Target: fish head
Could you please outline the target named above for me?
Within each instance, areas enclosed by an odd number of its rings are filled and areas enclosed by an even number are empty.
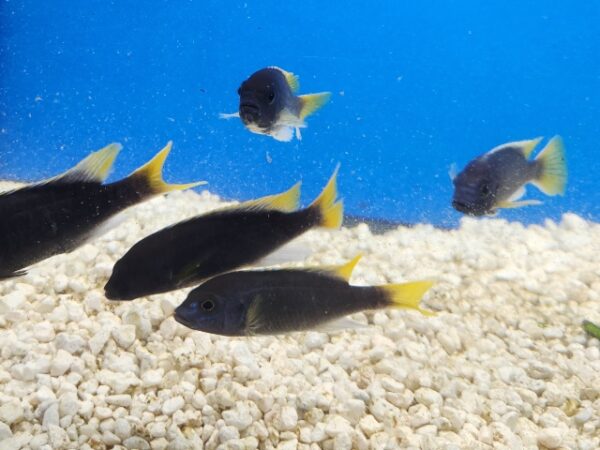
[[[476,160],[471,163],[453,179],[454,191],[452,202],[452,206],[458,211],[468,215],[479,216],[489,214],[495,210],[496,197],[499,186],[493,175],[493,171],[485,161]]]
[[[239,336],[244,334],[245,325],[246,309],[245,304],[236,297],[229,298],[216,293],[204,285],[200,285],[189,293],[187,298],[181,305],[176,308],[174,316],[175,320],[186,327],[196,330],[220,335],[233,336]]]
[[[239,108],[239,114],[242,121],[246,126],[260,129],[267,130],[276,125],[279,116],[285,105],[287,92],[289,89],[281,72],[275,69],[267,68],[258,71],[242,83],[238,90],[240,99]]]
[[[164,291],[169,284],[164,281],[164,273],[156,274],[154,270],[151,270],[140,260],[133,262],[129,260],[128,255],[126,255],[116,262],[111,275],[104,288],[106,298],[110,300],[130,300]]]

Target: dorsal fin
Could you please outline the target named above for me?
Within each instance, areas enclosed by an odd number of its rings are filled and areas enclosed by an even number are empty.
[[[293,73],[276,66],[271,66],[270,68],[277,70],[279,70],[284,76],[292,92],[294,92],[298,91],[299,87],[299,81],[297,76]]]
[[[137,169],[128,176],[128,179],[141,179],[149,192],[154,195],[172,191],[189,189],[201,185],[206,184],[206,180],[192,183],[180,184],[174,184],[166,183],[162,177],[162,172],[165,161],[171,150],[173,141],[169,141],[164,148],[155,155],[152,159],[142,166]]]
[[[542,141],[543,137],[538,137],[533,139],[529,140],[522,141],[515,143],[520,145],[523,151],[524,156],[529,159],[529,157],[540,142]]]
[[[113,143],[97,151],[92,153],[72,168],[62,174],[41,183],[54,182],[68,183],[79,182],[95,182],[102,183],[108,176],[115,160],[119,152],[122,148],[121,144]]]
[[[341,265],[333,266],[319,266],[307,269],[301,269],[304,270],[308,270],[316,272],[320,272],[337,277],[343,279],[348,282],[355,267],[358,263],[361,258],[362,258],[362,254],[359,253],[352,259],[345,263]]]
[[[536,147],[541,141],[544,137],[538,137],[530,140],[515,141],[499,145],[488,152],[487,154],[491,154],[502,150],[506,148],[519,148],[522,152],[526,159],[528,158]]]
[[[298,209],[299,205],[300,192],[301,182],[298,182],[286,191],[281,193],[267,196],[254,200],[242,203],[241,207],[256,209],[273,209],[285,212],[292,212]]]

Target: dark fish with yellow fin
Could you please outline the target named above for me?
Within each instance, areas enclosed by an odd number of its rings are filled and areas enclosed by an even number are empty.
[[[203,280],[256,262],[313,227],[340,228],[343,216],[343,207],[341,201],[337,201],[337,167],[327,185],[317,199],[308,208],[297,210],[300,191],[299,183],[286,192],[201,215],[168,227],[148,236],[137,243],[115,264],[112,274],[105,287],[105,297],[114,300],[131,300],[139,297],[173,290],[196,284]]]
[[[433,283],[429,281],[419,281],[402,284],[394,284],[378,286],[351,286],[348,281],[354,267],[359,260],[360,255],[341,267],[306,269],[292,269],[231,272],[211,279],[191,291],[184,302],[175,311],[175,320],[192,329],[220,335],[233,336],[271,335],[310,330],[326,331],[353,327],[353,322],[341,318],[360,311],[388,308],[405,308],[417,310],[426,315],[433,314],[419,307],[420,300]]]
[[[455,209],[465,214],[477,216],[495,213],[500,208],[516,208],[524,206],[540,204],[541,202],[534,200],[520,200],[525,193],[525,185],[531,183],[547,195],[564,195],[567,178],[567,171],[563,141],[559,136],[554,136],[534,160],[528,159],[542,138],[508,143],[497,147],[472,161],[457,175],[450,173],[455,188],[452,204]]]
[[[269,135],[279,141],[291,141],[295,133],[297,139],[301,139],[300,128],[306,127],[305,118],[324,105],[329,99],[331,94],[326,92],[296,96],[295,92],[299,89],[298,79],[294,74],[277,67],[268,67],[257,71],[241,84],[238,90],[240,100],[238,113],[228,114],[220,114],[221,118],[228,118],[239,117],[248,130],[255,133]]]
[[[125,209],[161,193],[193,187],[205,183],[177,184],[166,184],[162,178],[162,168],[171,147],[170,141],[153,159],[124,179],[110,184],[102,184],[107,177],[115,159],[121,148],[121,144],[112,144],[90,155],[74,167],[63,174],[45,181],[0,194],[0,279],[23,275],[26,267],[51,256],[72,251],[100,232],[108,220]]]

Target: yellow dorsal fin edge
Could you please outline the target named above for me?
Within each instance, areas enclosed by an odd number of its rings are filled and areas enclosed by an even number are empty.
[[[107,146],[97,151],[92,153],[72,168],[61,175],[45,181],[46,182],[59,180],[64,181],[103,182],[109,175],[115,160],[122,147],[120,143],[112,143]]]
[[[254,208],[275,209],[284,212],[291,212],[298,209],[300,196],[301,182],[299,181],[286,191],[281,193],[267,196],[254,200],[243,203],[242,206]]]
[[[140,176],[146,179],[152,192],[157,193],[164,193],[177,190],[183,190],[206,184],[206,181],[202,181],[184,184],[169,184],[164,181],[162,176],[162,172],[165,161],[171,150],[172,146],[172,141],[169,141],[164,148],[160,151],[148,162],[133,172],[130,176]]]

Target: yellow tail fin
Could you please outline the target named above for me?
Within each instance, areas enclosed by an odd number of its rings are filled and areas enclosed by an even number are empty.
[[[303,119],[315,112],[318,109],[328,102],[332,94],[328,92],[322,92],[324,93],[308,94],[299,96],[301,104],[300,114],[299,115],[301,119]]]
[[[178,190],[183,190],[206,184],[206,181],[201,181],[193,183],[183,184],[169,184],[164,181],[162,177],[162,170],[166,159],[172,148],[172,141],[169,141],[165,147],[159,152],[147,163],[132,173],[128,178],[142,178],[146,183],[150,192],[154,194],[158,194]]]
[[[258,199],[246,202],[241,206],[253,208],[260,208],[273,209],[285,212],[291,212],[297,210],[299,206],[300,190],[301,182],[298,182],[288,190],[282,193],[263,197]]]
[[[548,143],[542,151],[538,155],[535,160],[540,164],[540,169],[538,178],[532,182],[536,186],[547,195],[563,195],[565,190],[567,179],[567,170],[564,145],[561,136],[554,136]]]
[[[388,299],[391,306],[398,308],[416,309],[423,314],[429,316],[435,315],[435,313],[421,308],[419,304],[423,296],[434,284],[432,281],[418,281],[400,284],[393,284],[381,286],[388,296]]]
[[[324,189],[314,202],[310,206],[310,208],[314,208],[318,210],[320,217],[319,225],[326,228],[332,228],[336,229],[340,227],[343,221],[343,205],[341,201],[336,202],[337,194],[337,176],[339,169],[339,163]]]

